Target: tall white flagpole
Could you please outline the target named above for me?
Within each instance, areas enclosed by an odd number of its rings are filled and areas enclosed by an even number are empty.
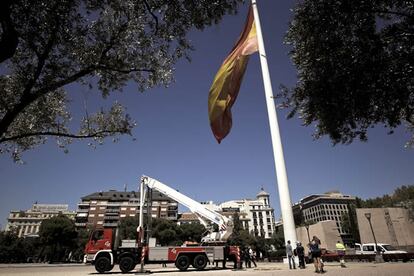
[[[270,76],[267,61],[259,17],[256,0],[252,0],[252,6],[254,14],[258,43],[261,66],[265,92],[270,128],[277,179],[278,188],[284,232],[285,242],[289,240],[292,242],[292,246],[296,248],[296,243],[297,239],[294,221],[291,201],[285,164],[279,128],[273,94]]]

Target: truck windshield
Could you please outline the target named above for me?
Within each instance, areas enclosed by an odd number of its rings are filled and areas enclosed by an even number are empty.
[[[394,251],[397,249],[393,247],[394,246],[388,245],[382,245],[383,248],[387,251]]]

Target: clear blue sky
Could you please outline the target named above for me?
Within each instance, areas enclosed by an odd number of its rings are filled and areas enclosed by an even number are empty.
[[[81,102],[87,97],[90,109],[102,105],[106,105],[117,99],[127,107],[128,111],[138,124],[133,133],[136,141],[124,135],[119,143],[113,143],[109,140],[95,150],[88,147],[86,142],[76,142],[69,146],[69,154],[64,154],[52,139],[48,143],[22,155],[27,164],[14,164],[7,154],[0,156],[0,223],[4,229],[8,212],[13,209],[28,209],[36,200],[40,203],[67,203],[74,211],[81,197],[100,190],[117,189],[121,191],[126,183],[129,190],[136,190],[141,175],[146,174],[160,180],[199,201],[210,200],[218,202],[242,198],[254,198],[262,185],[271,195],[271,200],[278,219],[280,212],[270,135],[258,54],[252,56],[236,103],[233,108],[233,128],[229,136],[219,145],[215,140],[210,130],[207,113],[207,100],[209,88],[217,70],[232,47],[243,27],[248,5],[246,4],[236,16],[228,16],[218,25],[199,31],[190,32],[189,36],[196,49],[192,54],[192,62],[182,61],[176,65],[175,82],[168,88],[152,89],[141,95],[132,82],[122,93],[118,93],[106,100],[102,100],[97,93],[75,85],[70,86],[74,114],[80,114],[82,110]],[[380,126],[370,131],[368,143],[355,142],[349,146],[339,145],[333,147],[328,139],[312,140],[312,127],[303,127],[298,119],[287,120],[285,111],[278,112],[291,195],[293,203],[311,193],[322,193],[329,190],[339,190],[344,193],[366,198],[385,194],[404,184],[414,184],[414,150],[403,148],[409,137],[403,129],[399,129],[392,135],[387,135],[385,129]],[[296,82],[296,71],[287,55],[289,48],[282,43],[292,13],[293,1],[258,1],[274,92],[276,93],[280,84],[291,86]]]

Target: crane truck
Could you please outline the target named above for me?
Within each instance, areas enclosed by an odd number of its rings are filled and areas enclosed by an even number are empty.
[[[225,245],[225,242],[232,233],[233,225],[232,221],[219,213],[209,209],[200,203],[188,197],[153,178],[144,175],[141,179],[139,225],[137,229],[137,240],[125,240],[119,241],[118,236],[118,228],[105,228],[95,229],[91,234],[85,248],[85,262],[89,262],[93,264],[97,272],[102,273],[111,271],[117,263],[121,271],[125,273],[133,270],[137,264],[141,264],[142,271],[144,264],[153,263],[174,263],[179,270],[184,271],[188,269],[191,264],[196,270],[202,270],[206,267],[208,263],[212,264],[222,262],[224,268],[227,261],[233,262],[235,268],[240,266],[240,251],[238,247]],[[196,215],[202,224],[209,230],[207,235],[202,238],[201,245],[193,246],[165,246],[161,247],[153,246],[151,248],[145,240],[143,220],[143,209],[146,198],[151,190],[155,190],[163,194],[185,206]],[[214,232],[209,222],[216,224],[219,230],[218,232]]]

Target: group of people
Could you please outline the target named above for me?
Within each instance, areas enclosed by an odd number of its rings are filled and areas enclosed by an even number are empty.
[[[249,246],[242,250],[241,253],[241,260],[244,260],[246,269],[247,268],[251,268],[253,262],[254,267],[257,267],[256,260],[257,259],[256,252]]]
[[[297,256],[299,261],[299,268],[305,268],[305,249],[300,242],[297,242],[296,248],[294,250],[290,241],[288,241],[286,247],[286,252],[288,259],[289,269],[296,269],[295,256]],[[322,258],[321,259],[322,252],[320,247],[321,243],[320,239],[313,235],[312,241],[308,244],[309,254],[309,258],[313,260],[314,265],[316,273],[324,273],[324,264]],[[340,260],[341,267],[345,267],[344,254],[345,256],[345,247],[339,240],[336,244],[336,249],[339,256]]]

